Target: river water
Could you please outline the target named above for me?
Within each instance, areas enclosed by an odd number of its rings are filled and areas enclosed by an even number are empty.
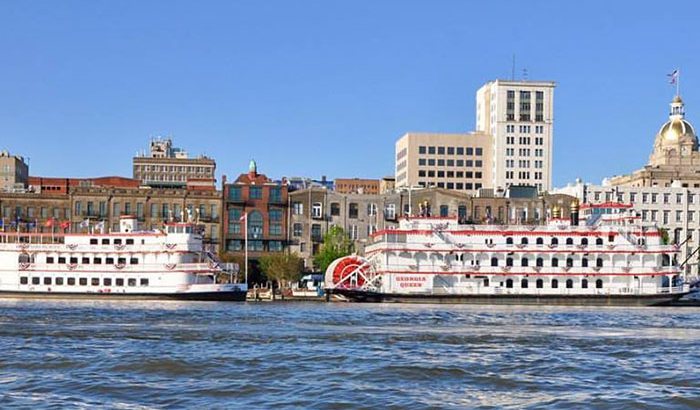
[[[631,308],[519,307],[313,303],[215,303],[64,301],[0,301],[0,408],[110,408],[131,409],[154,408],[511,408],[700,408],[700,331],[699,308]]]

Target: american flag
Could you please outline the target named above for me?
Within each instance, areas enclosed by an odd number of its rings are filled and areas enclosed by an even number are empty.
[[[672,84],[676,84],[678,77],[679,72],[678,69],[675,69],[669,74],[666,75],[669,77],[669,83]]]

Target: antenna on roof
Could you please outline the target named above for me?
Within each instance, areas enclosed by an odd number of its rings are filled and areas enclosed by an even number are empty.
[[[528,80],[528,70],[527,68],[523,68],[523,72],[522,77],[523,75],[523,80],[526,81]]]

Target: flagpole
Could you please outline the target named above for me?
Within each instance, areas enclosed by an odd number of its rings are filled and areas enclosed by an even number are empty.
[[[244,234],[245,238],[244,239],[245,255],[244,259],[245,267],[245,282],[247,286],[248,280],[248,237],[247,218],[247,214],[244,209]]]
[[[676,95],[679,96],[680,96],[680,69],[677,69],[676,87]]]

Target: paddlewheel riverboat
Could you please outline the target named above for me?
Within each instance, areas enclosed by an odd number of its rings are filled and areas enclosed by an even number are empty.
[[[463,225],[455,218],[431,217],[412,217],[401,220],[398,227],[377,232],[365,249],[365,254],[343,257],[333,262],[325,272],[326,293],[359,302],[411,302],[615,305],[662,305],[675,301],[690,291],[677,261],[678,246],[664,244],[659,228],[642,226],[640,220],[627,204],[582,205],[580,222],[578,205],[573,205],[570,218],[562,218],[558,209],[553,209],[545,225]]]
[[[120,232],[105,234],[65,234],[14,232],[0,232],[0,297],[67,298],[65,297],[205,300],[244,301],[247,289],[246,283],[218,283],[219,279],[228,277],[214,254],[204,249],[201,235],[192,223],[168,223],[162,230],[148,231],[139,231],[136,217],[122,217],[120,221]]]

